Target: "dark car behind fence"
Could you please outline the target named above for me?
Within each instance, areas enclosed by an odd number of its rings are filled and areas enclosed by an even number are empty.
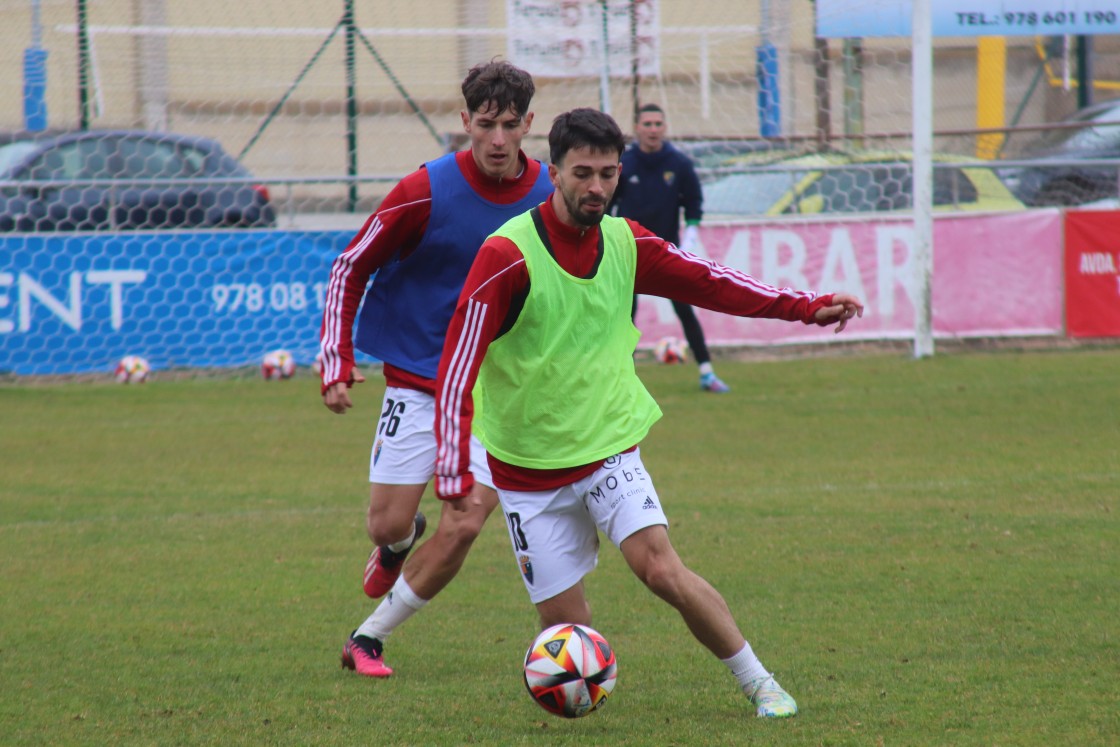
[[[118,131],[86,131],[17,139],[0,146],[0,231],[15,232],[271,227],[277,221],[268,190],[213,139],[163,133],[122,130]]]

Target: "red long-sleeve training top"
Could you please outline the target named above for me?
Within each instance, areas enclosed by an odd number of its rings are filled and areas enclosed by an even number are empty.
[[[437,437],[436,492],[441,499],[464,497],[474,484],[469,465],[469,435],[474,406],[471,394],[489,344],[512,326],[529,290],[529,277],[521,251],[513,242],[503,237],[490,237],[482,246],[469,273],[447,333],[436,383],[436,433]],[[813,324],[816,310],[832,304],[833,296],[771,287],[740,271],[685,252],[628,219],[637,247],[635,293],[664,297],[735,316],[774,318]],[[556,262],[568,273],[583,278],[597,265],[599,228],[578,228],[562,223],[551,206],[555,195],[541,205],[541,212]],[[596,470],[602,461],[560,469],[540,470],[509,464],[490,456],[489,461],[496,487],[511,490],[528,491],[552,489],[576,481]]]
[[[397,256],[405,257],[416,249],[425,233],[431,213],[431,187],[426,167],[422,167],[405,177],[393,188],[333,263],[325,299],[321,333],[321,388],[323,393],[336,382],[350,382],[354,364],[353,328],[357,313],[371,276],[379,269]],[[518,155],[523,167],[517,177],[498,179],[490,177],[480,171],[469,150],[456,153],[456,161],[463,175],[478,194],[491,202],[507,204],[523,199],[533,187],[541,168],[540,162],[529,158],[521,151]],[[434,380],[386,363],[383,370],[387,385],[419,390],[430,394],[434,393]]]

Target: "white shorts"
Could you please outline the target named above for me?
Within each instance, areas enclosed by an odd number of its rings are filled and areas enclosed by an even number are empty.
[[[598,530],[617,546],[634,533],[649,526],[668,524],[652,482],[641,461],[639,450],[609,457],[596,472],[572,484],[552,490],[528,492],[498,490],[518,566],[532,603],[542,602],[574,586],[596,566],[599,546]]]
[[[436,454],[436,442],[434,430],[435,405],[433,397],[417,390],[388,387],[385,394],[370,459],[370,483],[396,485],[415,485],[428,483],[434,474]],[[472,472],[476,481],[488,487],[494,487],[483,445],[472,435],[470,440]]]

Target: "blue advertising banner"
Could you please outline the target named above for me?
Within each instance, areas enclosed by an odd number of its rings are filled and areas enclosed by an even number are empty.
[[[936,0],[932,5],[932,31],[934,36],[1095,35],[1120,33],[1120,9],[1115,0]],[[826,38],[865,37],[907,37],[911,35],[912,0],[816,0],[816,35]]]
[[[318,349],[318,335],[331,262],[353,235],[346,231],[201,231],[186,233],[83,234],[25,235],[0,238],[0,371],[18,374],[63,374],[111,371],[118,359],[125,355],[143,355],[155,369],[258,365],[264,353],[281,347],[292,352],[298,364],[311,364]]]

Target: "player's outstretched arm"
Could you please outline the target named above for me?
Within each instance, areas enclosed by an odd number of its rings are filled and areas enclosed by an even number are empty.
[[[847,294],[835,294],[831,305],[822,307],[816,311],[815,318],[819,324],[826,326],[838,322],[835,332],[838,333],[844,329],[848,321],[857,316],[862,317],[864,307],[861,301],[854,296]]]

